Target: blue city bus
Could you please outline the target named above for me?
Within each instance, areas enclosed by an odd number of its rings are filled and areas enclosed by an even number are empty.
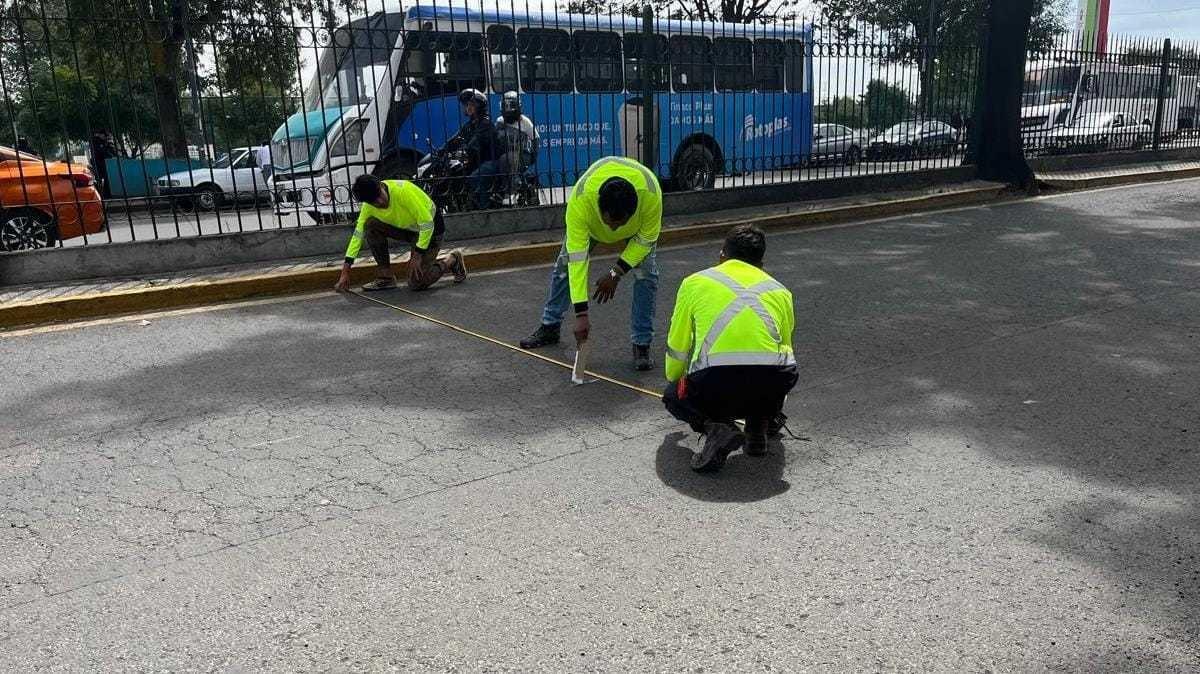
[[[276,169],[281,206],[305,209],[317,215],[353,211],[348,188],[357,175],[369,171],[385,177],[409,176],[425,153],[445,143],[465,121],[455,95],[466,87],[487,92],[495,116],[504,91],[519,91],[524,109],[539,131],[542,147],[535,171],[542,187],[570,186],[592,161],[611,154],[632,157],[651,166],[666,184],[677,189],[710,188],[719,174],[772,170],[800,164],[810,155],[813,108],[810,26],[724,24],[655,19],[653,36],[648,38],[640,18],[508,11],[432,5],[391,13],[381,12],[337,30],[329,48],[332,54],[311,89],[335,94],[313,97],[322,107],[297,112],[274,134],[273,152],[289,152],[288,166]],[[643,156],[644,80],[648,75],[652,92],[655,148],[652,159]],[[347,99],[336,92],[352,87],[357,96]],[[295,170],[297,155],[306,155],[301,170]],[[373,96],[363,95],[372,82],[376,85]]]

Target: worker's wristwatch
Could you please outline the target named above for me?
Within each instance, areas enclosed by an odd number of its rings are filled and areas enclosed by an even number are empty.
[[[619,280],[623,276],[623,272],[618,267],[614,267],[610,269],[610,277],[614,280]]]

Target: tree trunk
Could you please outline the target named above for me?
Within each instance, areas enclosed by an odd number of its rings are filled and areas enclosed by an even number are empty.
[[[1029,190],[1037,189],[1033,173],[1025,158],[1022,145],[1020,119],[1027,46],[1034,0],[992,0],[989,7],[987,34],[984,51],[983,84],[976,112],[980,120],[973,130],[979,178],[1004,182]]]
[[[182,43],[164,39],[163,43],[151,45],[152,77],[157,110],[159,117],[163,152],[165,157],[186,159],[188,155],[188,143],[185,129],[182,121],[180,104],[182,49]]]

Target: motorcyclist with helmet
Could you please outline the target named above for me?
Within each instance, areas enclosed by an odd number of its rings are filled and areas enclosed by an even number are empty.
[[[468,120],[446,144],[447,151],[464,150],[467,155],[465,171],[473,185],[476,183],[476,175],[480,173],[491,174],[495,172],[499,155],[499,148],[496,139],[496,132],[488,113],[488,99],[484,93],[471,87],[461,91],[457,97]]]
[[[533,169],[537,160],[540,142],[539,134],[531,120],[523,114],[520,98],[516,91],[508,91],[503,96],[501,102],[501,115],[496,119],[495,126],[500,155],[499,161],[503,179],[492,183],[490,187],[493,202],[497,200],[497,182],[509,191],[515,191],[517,183],[526,180],[533,182]]]

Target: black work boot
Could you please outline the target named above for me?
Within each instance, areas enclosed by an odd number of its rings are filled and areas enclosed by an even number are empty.
[[[723,466],[728,455],[739,448],[745,440],[745,436],[730,424],[710,421],[705,423],[705,432],[706,442],[701,452],[693,455],[691,462],[692,469],[699,472],[715,472]]]
[[[647,371],[651,369],[649,349],[649,345],[639,345],[635,344],[632,346],[633,358],[633,365],[635,370],[640,371]]]
[[[782,431],[786,425],[787,417],[784,413],[780,412],[768,421],[767,433],[768,437],[778,437],[782,435]]]
[[[545,346],[557,344],[560,339],[560,324],[548,325],[542,324],[532,335],[520,341],[520,347],[524,349],[535,349]]]
[[[767,450],[769,419],[765,417],[746,419],[745,433],[746,435],[746,443],[744,449],[744,453],[750,456],[759,457],[766,454]]]

